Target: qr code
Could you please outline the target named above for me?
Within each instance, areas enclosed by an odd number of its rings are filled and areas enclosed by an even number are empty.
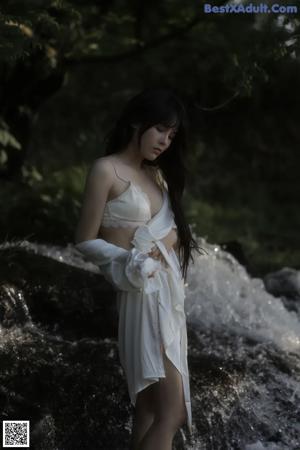
[[[3,422],[3,447],[19,448],[24,447],[29,447],[29,421],[21,420],[8,420]]]

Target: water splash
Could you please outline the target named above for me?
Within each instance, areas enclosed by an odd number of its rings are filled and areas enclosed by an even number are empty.
[[[186,292],[186,312],[188,323],[196,328],[221,330],[247,336],[257,341],[267,341],[275,344],[285,351],[300,352],[300,322],[296,312],[287,310],[280,298],[275,297],[266,291],[263,280],[259,278],[252,278],[232,255],[222,250],[220,246],[208,244],[204,239],[200,239],[200,245],[207,250],[208,255],[195,256],[194,264],[190,265],[187,281]]]

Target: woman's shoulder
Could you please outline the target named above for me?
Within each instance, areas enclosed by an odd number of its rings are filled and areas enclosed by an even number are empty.
[[[92,162],[89,171],[89,177],[92,178],[97,178],[102,177],[108,180],[112,180],[113,178],[113,167],[111,162],[109,158],[105,157],[99,157]]]
[[[94,163],[100,165],[106,165],[111,164],[112,159],[111,155],[106,155],[108,156],[103,156],[99,157],[94,160]]]
[[[94,160],[92,164],[92,168],[97,171],[110,173],[111,172],[113,168],[112,159],[110,156],[103,156]]]

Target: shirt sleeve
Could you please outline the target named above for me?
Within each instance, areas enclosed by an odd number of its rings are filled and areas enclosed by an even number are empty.
[[[129,291],[140,291],[144,288],[146,291],[151,291],[152,281],[149,275],[161,268],[161,263],[148,256],[148,254],[137,250],[135,247],[130,250],[126,250],[100,239],[95,239],[81,242],[74,247],[89,260],[94,263],[99,267],[100,272],[103,276],[116,290]]]

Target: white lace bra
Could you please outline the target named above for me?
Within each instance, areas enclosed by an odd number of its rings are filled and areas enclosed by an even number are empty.
[[[149,197],[139,186],[127,180],[123,180],[117,173],[115,167],[114,168],[117,176],[121,179],[129,184],[127,188],[117,197],[106,202],[103,214],[102,225],[104,227],[137,227],[148,222],[151,218],[151,210]]]

